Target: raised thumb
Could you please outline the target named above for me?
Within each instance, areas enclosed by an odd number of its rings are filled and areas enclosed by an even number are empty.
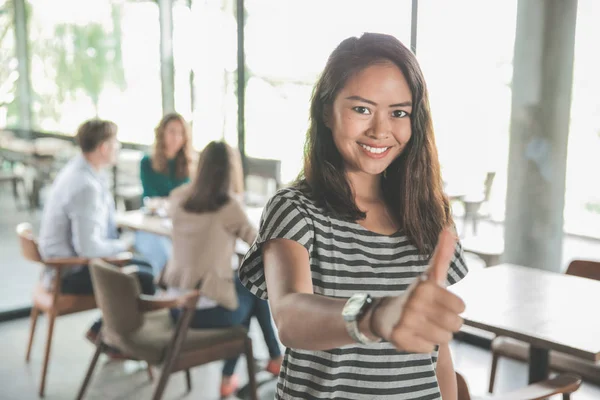
[[[445,228],[439,235],[437,244],[430,262],[428,273],[428,279],[434,281],[444,287],[446,280],[450,263],[454,254],[457,241],[456,235],[450,228]]]

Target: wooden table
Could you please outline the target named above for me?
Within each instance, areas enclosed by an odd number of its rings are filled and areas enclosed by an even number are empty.
[[[549,373],[549,351],[553,350],[569,354],[594,362],[600,361],[600,319],[595,311],[600,303],[600,282],[593,280],[509,264],[503,264],[489,268],[471,271],[464,280],[449,288],[465,301],[467,307],[464,316],[465,324],[500,335],[520,340],[530,344],[529,382],[533,383],[546,379]]]
[[[138,231],[143,231],[160,235],[170,237],[172,232],[172,223],[169,218],[153,215],[149,215],[141,210],[132,210],[134,211],[121,212],[117,213],[116,218],[117,225],[122,228]],[[251,222],[258,228],[260,220],[263,209],[262,207],[247,207],[246,212]],[[240,255],[245,255],[248,249],[248,245],[240,240],[236,240],[236,252]]]

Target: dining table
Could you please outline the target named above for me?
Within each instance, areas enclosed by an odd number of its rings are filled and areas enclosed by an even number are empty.
[[[142,231],[168,237],[171,237],[172,231],[172,222],[163,209],[156,212],[150,212],[144,208],[140,209],[120,212],[116,213],[116,223],[120,228],[135,231]],[[263,207],[249,206],[244,208],[251,223],[258,229],[261,216],[263,211]],[[236,242],[236,246],[235,250],[238,255],[243,256],[248,251],[249,247],[246,243],[239,239]]]
[[[551,350],[564,353],[596,363],[600,362],[600,317],[593,311],[600,303],[600,281],[512,264],[501,264],[489,268],[473,270],[461,281],[448,288],[464,300],[467,308],[463,315],[465,325],[470,326],[499,335],[523,341],[530,345],[529,371],[529,382],[534,383],[547,379],[549,375],[549,354]]]

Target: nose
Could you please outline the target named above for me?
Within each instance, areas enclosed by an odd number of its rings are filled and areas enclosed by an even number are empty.
[[[372,126],[369,133],[369,136],[375,138],[380,139],[384,139],[391,135],[392,131],[392,126],[389,115],[383,112],[377,114],[373,120]]]

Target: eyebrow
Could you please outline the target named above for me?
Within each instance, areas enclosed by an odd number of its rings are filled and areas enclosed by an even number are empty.
[[[360,101],[375,106],[379,105],[377,103],[371,100],[369,100],[359,96],[350,96],[345,99],[350,100],[355,100]],[[389,106],[390,108],[395,107],[412,107],[412,101],[406,101],[400,103],[392,104]]]

